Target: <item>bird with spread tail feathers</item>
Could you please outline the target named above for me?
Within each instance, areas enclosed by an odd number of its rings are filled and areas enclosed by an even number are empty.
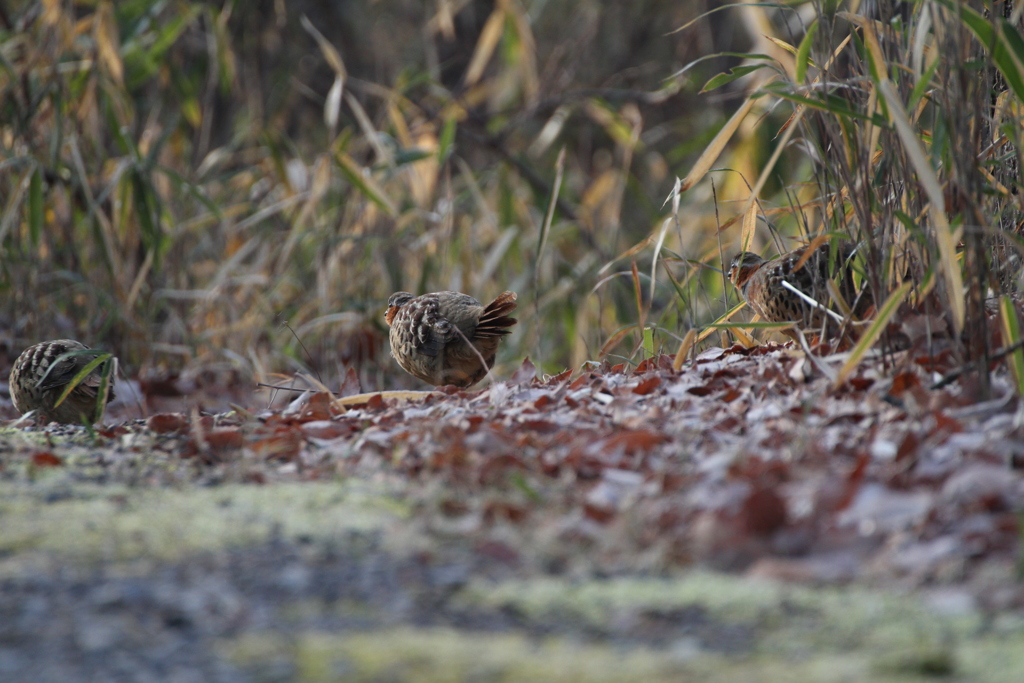
[[[113,386],[107,386],[105,400],[100,401],[100,393],[104,380],[103,365],[96,367],[73,388],[59,406],[55,405],[71,382],[100,352],[91,352],[87,346],[74,340],[62,339],[43,342],[27,348],[16,360],[9,376],[9,388],[13,404],[23,414],[35,409],[39,423],[57,422],[64,424],[96,423],[102,419],[107,404],[114,396]],[[112,358],[114,371],[106,375],[111,383],[116,372],[116,359]]]
[[[784,282],[827,308],[831,299],[826,283],[832,279],[830,269],[831,251],[828,244],[821,244],[810,254],[807,247],[803,247],[769,260],[750,252],[742,252],[732,259],[728,277],[740,291],[750,308],[764,320],[770,322],[794,321],[804,329],[839,329],[836,321],[830,320],[821,308],[815,307],[785,286]],[[852,248],[840,247],[835,255],[834,272],[840,276],[838,291],[858,315],[863,314],[871,303],[866,292],[858,297],[849,260],[852,255]],[[795,338],[797,334],[791,329],[783,332]]]
[[[407,292],[397,292],[389,298],[384,320],[390,328],[389,336],[392,355],[403,369],[412,375],[435,386],[452,385],[467,388],[483,378],[494,364],[499,342],[518,321],[508,316],[517,306],[517,294],[507,290],[485,306],[469,295],[450,291],[442,291],[415,297]]]

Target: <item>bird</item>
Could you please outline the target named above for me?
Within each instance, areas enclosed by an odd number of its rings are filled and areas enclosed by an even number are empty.
[[[59,406],[55,405],[77,374],[102,352],[90,350],[87,346],[75,340],[61,339],[38,343],[24,350],[14,363],[9,378],[10,395],[16,408],[23,414],[34,410],[38,419],[43,423],[81,424],[85,422],[92,424],[101,420],[108,402],[114,397],[112,384],[117,365],[117,359],[112,357],[113,371],[109,373],[105,400],[101,402],[99,394],[104,380],[104,365],[97,366],[73,388]]]
[[[437,386],[452,385],[467,388],[480,381],[494,364],[499,342],[518,321],[508,316],[517,306],[517,293],[507,290],[485,306],[472,296],[454,291],[442,291],[415,296],[408,292],[397,292],[389,298],[384,320],[390,328],[389,335],[392,356],[406,372],[430,384]]]
[[[752,252],[742,252],[736,255],[730,265],[729,278],[740,291],[750,308],[767,322],[795,321],[805,328],[827,328],[829,324],[828,316],[821,309],[812,305],[782,284],[786,282],[823,306],[828,307],[831,298],[826,283],[832,279],[829,268],[832,251],[828,244],[822,244],[808,255],[808,245],[768,260]],[[870,301],[866,293],[858,298],[849,263],[853,250],[847,247],[840,247],[836,253],[835,272],[841,274],[838,291],[857,314],[863,314]],[[796,332],[791,329],[782,332],[796,339]]]

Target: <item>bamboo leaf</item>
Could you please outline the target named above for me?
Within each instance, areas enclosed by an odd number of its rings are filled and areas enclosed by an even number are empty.
[[[889,111],[900,139],[929,198],[929,215],[940,254],[940,269],[946,282],[946,296],[952,312],[954,329],[958,332],[963,329],[965,317],[965,303],[963,293],[963,280],[956,254],[956,249],[960,231],[951,230],[944,209],[944,200],[940,182],[921,141],[916,134],[897,94],[890,81],[886,79],[878,83],[879,89],[889,106]]]
[[[471,86],[477,83],[491,58],[502,35],[506,16],[506,12],[499,2],[487,20],[481,32],[465,75],[464,81],[467,86]]]
[[[791,44],[776,37],[768,35],[764,35],[763,37],[774,44],[790,54],[795,55],[797,54],[797,49],[792,46]]]
[[[742,301],[722,315],[709,325],[704,326],[705,328],[698,336],[696,342],[700,343],[718,329],[725,329],[730,326],[723,325],[734,315],[739,311],[743,309],[746,305],[746,301]],[[744,323],[745,326],[756,325],[755,323]]]
[[[884,331],[890,320],[913,286],[911,282],[905,282],[893,291],[880,308],[874,320],[868,328],[864,335],[850,353],[849,357],[837,375],[834,385],[837,387],[843,384]]]
[[[770,66],[767,64],[759,64],[755,65],[740,66],[732,68],[728,73],[721,73],[708,80],[700,91],[701,94],[709,92],[749,74]]]
[[[603,358],[628,335],[630,331],[635,327],[631,324],[623,327],[617,331],[607,340],[598,353],[598,359]]]
[[[1003,346],[1007,348],[1019,343],[1021,339],[1021,331],[1016,308],[1010,297],[1004,295],[999,297],[999,304],[1003,333]],[[1015,383],[1018,396],[1024,396],[1024,349],[1018,348],[1007,356],[1007,363]]]
[[[982,46],[990,52],[993,62],[1006,79],[1007,83],[1019,100],[1024,100],[1024,74],[1019,66],[1023,60],[1024,49],[1021,45],[1020,36],[1014,27],[1004,20],[1000,20],[998,32],[989,19],[978,11],[956,0],[937,0],[938,3],[960,18],[961,22],[975,35]]]
[[[625,258],[632,257],[639,253],[649,245],[657,240],[657,231],[652,231],[648,236],[636,244],[621,253],[603,265],[598,271],[598,275],[602,275],[617,262]]]
[[[805,79],[808,66],[810,59],[810,50],[818,29],[818,22],[816,18],[810,25],[798,48],[796,55],[796,59],[794,80],[798,83],[802,83]]]
[[[107,0],[98,4],[94,20],[94,29],[93,38],[95,42],[100,63],[110,77],[116,84],[121,85],[123,81],[124,70],[120,54],[120,48],[118,30],[115,19],[112,3]]]
[[[60,355],[51,363],[43,377],[39,380],[38,384],[42,385],[52,369],[56,367],[60,361],[69,357],[79,355],[96,355],[93,359],[79,370],[69,382],[54,404],[54,408],[59,407],[76,387],[77,387],[99,366],[109,361],[114,357],[111,353],[89,350],[70,351]]]
[[[681,185],[680,192],[684,192],[701,180],[717,159],[755,103],[755,98],[752,96],[747,98],[704,150]]]
[[[791,86],[784,83],[775,83],[763,87],[762,91],[792,102],[817,110],[833,114],[837,116],[867,121],[877,126],[887,129],[893,128],[884,117],[878,114],[871,115],[852,109],[846,101],[833,95],[826,95],[821,99],[796,94],[790,91]]]
[[[684,337],[680,345],[673,362],[673,369],[678,372],[681,368],[684,362],[686,357],[695,344],[696,336],[696,331],[690,328]]]
[[[313,36],[317,43],[322,55],[327,63],[335,73],[336,78],[344,82],[347,77],[347,72],[339,52],[334,46],[313,24],[306,15],[302,15],[301,20],[301,24],[308,33]]]
[[[335,158],[341,171],[351,183],[357,187],[365,196],[393,217],[398,216],[398,210],[384,191],[369,174],[344,152],[339,150],[335,154]]]
[[[645,358],[652,358],[654,354],[653,327],[649,326],[644,328],[643,333],[643,347],[645,354]]]
[[[942,60],[936,58],[925,70],[916,84],[909,97],[907,107],[911,109],[915,108],[930,85],[933,77]]]
[[[756,228],[757,218],[757,210],[758,206],[755,198],[752,194],[748,201],[748,206],[744,214],[741,231],[741,251],[748,251],[752,242]]]
[[[122,46],[120,55],[127,77],[126,82],[129,89],[136,89],[148,81],[164,64],[165,54],[181,35],[193,22],[202,10],[198,3],[193,3],[188,9],[164,23],[160,24],[159,30],[143,32],[136,36],[132,36]]]

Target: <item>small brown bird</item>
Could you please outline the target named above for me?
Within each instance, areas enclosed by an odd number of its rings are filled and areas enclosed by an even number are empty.
[[[509,328],[518,321],[508,316],[517,306],[517,294],[507,290],[486,306],[469,295],[448,290],[415,297],[407,292],[397,292],[389,298],[384,321],[391,327],[389,335],[392,355],[403,369],[417,378],[436,386],[449,385],[468,387],[482,379],[494,364],[496,352],[502,337],[510,333]]]
[[[823,310],[814,307],[781,283],[786,282],[827,308],[831,299],[826,284],[831,278],[829,270],[830,249],[828,244],[822,244],[796,269],[808,248],[803,247],[769,260],[750,252],[742,252],[733,258],[729,271],[729,278],[740,291],[750,308],[767,322],[795,321],[806,329],[821,328],[825,322],[834,330],[838,327],[836,321],[828,321]],[[859,314],[864,312],[870,298],[864,295],[858,299],[848,260],[852,254],[852,249],[840,248],[834,268],[837,273],[841,273],[839,291],[848,304]],[[795,338],[796,334],[792,329],[783,332]]]
[[[103,379],[103,364],[97,367],[71,390],[59,407],[54,405],[77,374],[101,352],[65,355],[71,352],[88,350],[87,346],[73,340],[64,339],[43,342],[27,348],[16,360],[9,376],[9,390],[15,407],[23,414],[33,410],[37,411],[37,423],[56,422],[66,424],[94,423],[101,420],[107,404],[114,396],[113,387],[108,387],[105,403],[99,403],[99,392]],[[112,359],[116,371],[116,359]],[[114,372],[109,376],[112,383]]]

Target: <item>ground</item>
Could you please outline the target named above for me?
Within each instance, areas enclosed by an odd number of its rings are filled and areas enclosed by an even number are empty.
[[[403,396],[303,394],[287,407],[217,414],[167,413],[96,429],[10,426],[0,437],[0,679],[7,681],[619,681],[630,679],[680,681],[1024,681],[1024,592],[1021,588],[1020,515],[1024,507],[1024,409],[999,370],[984,401],[968,377],[933,390],[936,366],[909,352],[870,359],[845,380],[837,377],[844,355],[812,360],[792,344],[708,349],[676,371],[671,356],[653,357],[636,368],[598,364],[542,378],[528,360],[509,378],[492,378],[473,390]]]

